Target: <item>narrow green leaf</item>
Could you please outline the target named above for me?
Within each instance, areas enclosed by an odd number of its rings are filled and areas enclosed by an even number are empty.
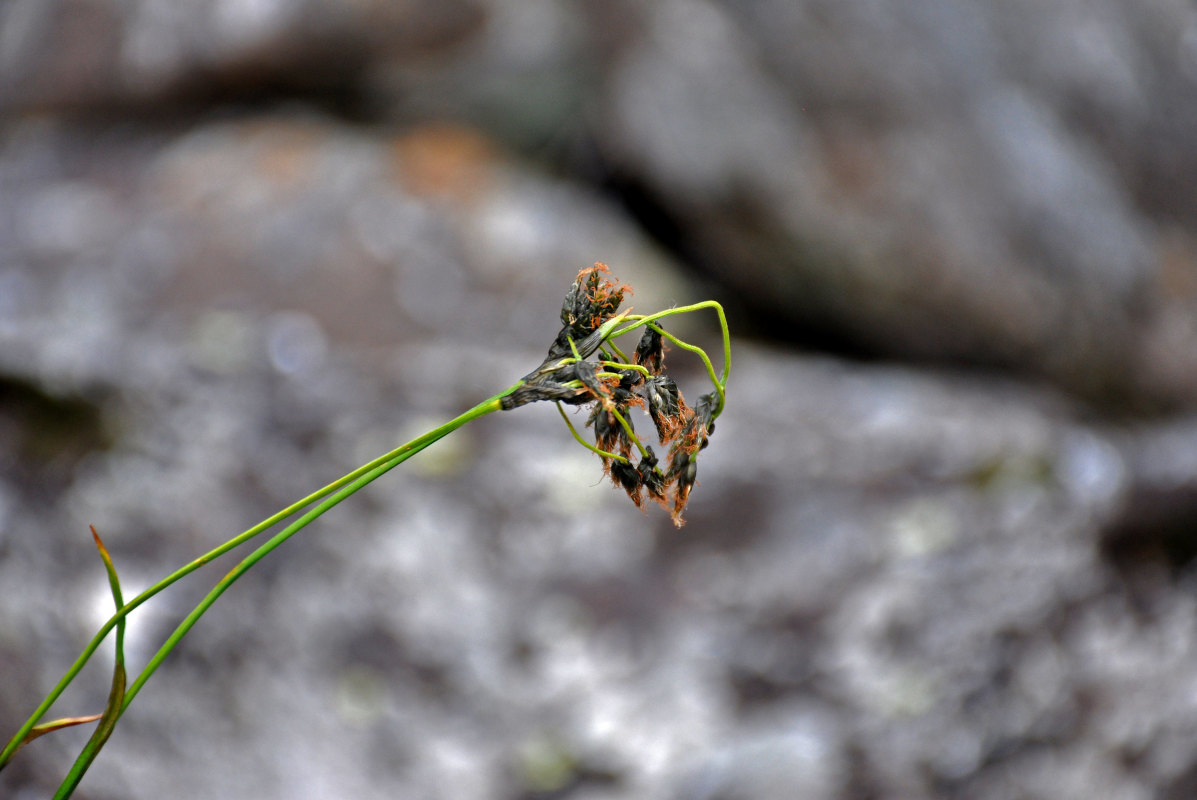
[[[97,745],[97,750],[109,736],[121,712],[127,679],[123,649],[126,621],[123,617],[118,623],[116,628],[114,670],[108,703],[92,739]],[[94,526],[89,526],[107,572],[116,610],[120,611],[124,604],[118,576],[111,558]]]
[[[89,766],[111,734],[123,710],[127,681],[123,645],[126,621],[123,616],[118,622],[116,628],[114,669],[109,697],[96,729],[80,753],[70,771],[56,792],[55,798],[65,798],[71,795]],[[90,526],[92,535],[105,566],[117,612],[119,612],[124,604],[118,576],[111,558],[94,526]]]
[[[101,720],[102,714],[93,714],[84,716],[63,718],[34,726],[23,738],[21,742],[11,751],[9,756],[0,764],[0,770],[9,763],[13,755],[23,746],[45,734],[66,728]]]

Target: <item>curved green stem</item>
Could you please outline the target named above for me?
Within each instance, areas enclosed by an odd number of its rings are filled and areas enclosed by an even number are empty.
[[[702,360],[707,370],[717,394],[718,400],[716,408],[712,414],[712,420],[716,418],[722,410],[725,400],[725,384],[716,378],[713,366],[705,351],[701,348],[683,341],[664,329],[650,323],[645,324],[657,331],[665,338],[676,346],[697,354]]]
[[[694,353],[702,359],[717,393],[718,400],[717,405],[712,414],[712,420],[718,417],[724,408],[726,384],[731,370],[731,359],[730,336],[725,314],[721,305],[715,301],[704,301],[694,304],[665,310],[649,315],[628,315],[629,325],[611,333],[611,338],[628,333],[643,325],[649,325],[676,346]],[[658,326],[650,324],[655,321],[670,316],[705,309],[714,309],[718,317],[721,329],[724,361],[721,376],[717,377],[713,366],[705,351],[695,346],[682,341]]]
[[[646,378],[652,377],[652,373],[646,368],[640,365],[629,363],[625,363],[609,360],[604,360],[599,363],[604,367],[615,369],[622,371],[634,371],[638,372]],[[623,377],[618,374],[614,374],[615,377]]]
[[[200,556],[143,591],[123,606],[103,624],[62,678],[0,753],[0,764],[5,763],[27,734],[41,719],[85,665],[108,634],[133,610],[174,583],[213,560],[255,537],[298,511],[327,496],[374,468],[386,462],[407,447],[409,443],[368,463],[276,513],[212,550]]]
[[[620,361],[625,362],[630,361],[622,351],[612,340],[608,339],[605,344],[613,351]]]
[[[559,412],[573,436],[582,446],[604,458],[614,459],[622,462],[626,462],[629,460],[621,455],[605,451],[587,442],[578,432],[569,419],[561,403],[557,401],[556,405]]]
[[[647,450],[639,438],[635,433],[631,425],[620,411],[612,405],[609,409],[616,418],[629,438],[636,446],[642,458],[647,457]]]

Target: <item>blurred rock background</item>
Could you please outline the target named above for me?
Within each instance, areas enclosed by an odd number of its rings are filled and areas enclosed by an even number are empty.
[[[638,311],[714,297],[727,305],[737,338],[731,390],[682,532],[654,510],[643,516],[608,486],[547,405],[489,417],[438,445],[290,542],[222,598],[137,699],[76,796],[87,798],[857,799],[1192,798],[1197,777],[1197,10],[1182,0],[1008,2],[805,0],[279,2],[275,0],[9,0],[0,7],[0,728],[15,730],[110,612],[107,584],[86,527],[98,526],[131,594],[285,504],[506,386],[537,363],[555,332],[560,299],[577,269],[600,259],[635,286]],[[33,742],[0,777],[2,797],[48,796],[88,733],[77,729]],[[127,649],[136,669],[231,562],[226,559],[133,615]],[[100,658],[52,715],[99,711],[107,688]],[[713,320],[692,321],[686,335],[714,344]]]

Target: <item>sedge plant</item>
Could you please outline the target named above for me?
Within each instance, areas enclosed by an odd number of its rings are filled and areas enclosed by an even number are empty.
[[[731,360],[729,335],[723,308],[712,300],[641,315],[618,311],[630,287],[608,279],[608,266],[598,263],[579,272],[561,307],[561,329],[541,364],[513,385],[441,425],[358,468],[278,512],[164,577],[136,596],[125,601],[114,564],[94,526],[91,531],[109,578],[115,609],[53,689],[0,750],[0,770],[10,762],[19,749],[40,736],[72,726],[98,723],[54,796],[69,797],[131,703],[167,657],[221,594],[266,556],[333,507],[456,429],[491,412],[511,410],[536,401],[554,401],[574,438],[600,458],[605,473],[639,508],[646,499],[666,507],[675,525],[683,525],[683,514],[696,480],[698,460],[723,410]],[[135,609],[207,563],[259,537],[294,516],[293,520],[262,542],[222,577],[175,629],[131,682],[126,669],[123,643],[126,617]],[[41,721],[113,630],[115,634],[115,655],[111,687],[106,705],[99,714]],[[705,351],[670,334],[661,323],[668,317],[707,310],[716,312],[722,334],[722,370],[718,373]],[[664,370],[667,343],[698,356],[713,387],[690,407],[675,382]],[[665,449],[660,455],[637,434],[631,408],[644,409],[652,422],[657,445]],[[594,444],[583,438],[564,410],[565,405],[589,407],[586,427],[593,428]],[[616,341],[638,330],[641,334],[629,357]]]

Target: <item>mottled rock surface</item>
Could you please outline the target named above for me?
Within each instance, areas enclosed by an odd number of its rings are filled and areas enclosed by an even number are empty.
[[[1194,146],[1197,18],[1183,3],[733,2],[290,4],[243,0],[110,3],[18,0],[0,8],[0,736],[17,727],[111,611],[111,597],[86,527],[99,529],[131,595],[266,515],[509,385],[537,364],[558,328],[559,301],[577,269],[601,259],[635,287],[638,312],[712,297],[728,302],[736,338],[730,391],[681,532],[657,509],[633,509],[544,403],[489,416],[430,449],[288,542],[223,597],[150,681],[85,779],[79,797],[98,798],[870,798],[1190,798],[1197,789],[1197,601],[1193,592],[1197,493]],[[133,614],[127,648],[136,670],[233,561],[226,557]],[[0,797],[48,797],[88,734],[81,728],[36,740],[0,776]],[[100,710],[109,649],[51,715]],[[691,319],[675,329],[704,345],[718,341],[713,319]],[[689,397],[703,391],[701,370],[670,354]]]

